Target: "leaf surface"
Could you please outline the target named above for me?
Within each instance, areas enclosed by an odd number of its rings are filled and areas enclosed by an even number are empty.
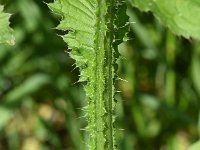
[[[200,1],[198,0],[147,0],[132,0],[132,4],[138,8],[144,11],[152,11],[159,20],[171,30],[178,35],[184,36],[184,37],[188,38],[192,37],[196,39],[200,40],[200,12]]]
[[[9,22],[10,14],[6,13],[3,12],[3,6],[0,5],[0,44],[5,44],[14,45],[15,42],[14,41],[13,31],[12,30],[9,26]]]

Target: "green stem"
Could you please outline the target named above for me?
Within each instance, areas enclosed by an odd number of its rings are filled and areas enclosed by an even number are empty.
[[[107,21],[108,23],[107,25],[110,32],[107,33],[107,37],[105,42],[106,48],[106,54],[105,58],[107,59],[107,64],[105,64],[106,72],[105,70],[106,78],[106,84],[107,84],[105,92],[105,106],[106,112],[107,112],[105,117],[107,129],[106,130],[107,143],[106,144],[106,149],[114,149],[114,129],[113,125],[114,119],[113,121],[113,116],[114,104],[113,106],[114,100],[114,85],[113,81],[114,77],[114,70],[113,65],[115,62],[114,54],[114,50],[112,44],[112,43],[114,39],[114,33],[113,35],[114,27],[113,28],[114,20],[114,16],[115,14],[111,12],[114,12],[114,0],[110,0],[108,11]]]
[[[114,103],[113,97],[113,93],[114,89],[113,80],[114,75],[113,68],[113,50],[112,46],[113,36],[113,25],[114,23],[112,10],[114,1],[113,0],[109,2],[109,6],[107,9],[108,2],[105,0],[98,0],[98,8],[96,14],[97,19],[96,40],[95,44],[96,64],[95,76],[94,87],[94,102],[94,106],[95,114],[89,114],[88,118],[94,118],[95,122],[94,128],[90,127],[94,131],[89,131],[94,135],[91,135],[89,144],[92,149],[101,150],[110,150],[114,149],[114,141],[113,135],[114,131],[113,122],[113,101]]]
[[[85,89],[88,100],[87,116],[88,124],[87,130],[89,131],[89,136],[88,149],[93,150],[115,150],[114,133],[115,133],[114,124],[114,114],[113,116],[115,102],[114,101],[114,85],[116,60],[118,56],[117,47],[122,41],[127,32],[127,28],[126,24],[128,20],[126,13],[126,6],[124,2],[120,0],[57,0],[53,3],[49,4],[49,7],[56,13],[61,15],[63,19],[58,26],[57,29],[68,31],[70,32],[63,36],[64,41],[68,43],[68,47],[72,49],[70,56],[76,60],[76,64],[80,69],[80,77],[79,81],[86,81],[87,83]]]
[[[96,41],[98,42],[95,42],[96,46],[95,45],[96,61],[95,80],[94,84],[95,94],[94,102],[95,100],[95,126],[96,128],[94,129],[95,137],[95,148],[93,149],[101,150],[99,149],[103,150],[104,148],[105,139],[104,136],[105,124],[103,118],[103,117],[105,113],[104,100],[103,93],[105,88],[104,69],[104,60],[105,52],[104,41],[106,29],[105,28],[105,14],[106,10],[105,6],[105,2],[104,0],[100,0],[99,2],[98,0],[97,18]]]

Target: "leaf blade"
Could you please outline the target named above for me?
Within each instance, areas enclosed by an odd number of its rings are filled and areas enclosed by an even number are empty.
[[[159,20],[171,30],[178,35],[184,36],[184,37],[188,38],[192,37],[196,39],[200,40],[200,25],[199,27],[200,21],[200,15],[196,15],[200,13],[200,1],[196,0],[191,1],[189,0],[170,0],[166,1],[160,0],[142,0],[144,1],[136,0],[132,0],[132,5],[144,11],[152,11]]]
[[[9,19],[11,15],[7,13],[4,13],[3,10],[3,6],[0,5],[0,44],[5,44],[14,45],[15,41],[13,34],[13,30],[9,27]]]

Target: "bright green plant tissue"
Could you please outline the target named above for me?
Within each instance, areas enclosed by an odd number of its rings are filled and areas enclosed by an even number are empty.
[[[152,11],[159,20],[171,30],[175,33],[179,35],[183,36],[187,38],[193,37],[194,38],[200,40],[200,1],[198,0],[131,0],[133,5],[144,11]]]
[[[0,5],[0,44],[6,44],[13,45],[14,43],[14,38],[12,29],[9,26],[9,20],[10,14],[6,13],[3,12],[3,6]]]
[[[71,50],[70,55],[72,58],[76,60],[76,64],[80,69],[80,77],[79,81],[88,83],[84,86],[88,101],[88,105],[86,109],[86,113],[88,122],[88,126],[86,129],[89,133],[88,149],[95,150],[112,150],[116,148],[114,123],[115,119],[114,112],[115,103],[114,96],[115,92],[114,83],[116,76],[115,72],[117,67],[116,62],[118,55],[117,47],[122,42],[127,32],[127,26],[128,18],[126,15],[126,5],[124,1],[118,0],[57,0],[48,6],[56,13],[62,16],[62,20],[56,29],[67,31],[70,31],[62,37]]]

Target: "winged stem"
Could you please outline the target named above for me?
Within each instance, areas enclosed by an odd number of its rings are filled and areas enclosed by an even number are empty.
[[[56,13],[62,16],[63,19],[57,28],[69,32],[68,34],[63,36],[64,41],[66,41],[72,50],[70,56],[76,60],[76,64],[80,69],[80,77],[79,81],[86,81],[85,89],[88,101],[88,106],[86,111],[88,123],[89,140],[88,147],[92,150],[114,150],[116,146],[115,145],[114,110],[115,105],[114,96],[115,90],[114,85],[116,65],[116,60],[118,57],[117,47],[123,40],[123,38],[127,31],[126,23],[128,19],[126,15],[126,8],[124,2],[117,0],[57,0],[48,6]]]

